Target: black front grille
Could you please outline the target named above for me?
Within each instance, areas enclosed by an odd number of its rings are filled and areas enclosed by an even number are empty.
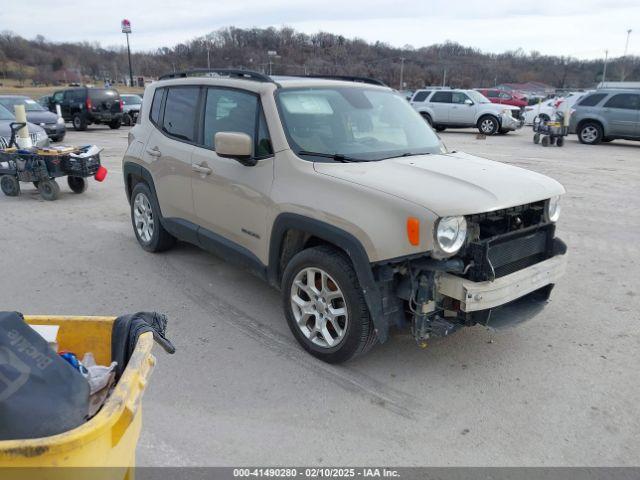
[[[502,277],[547,259],[552,255],[554,234],[555,228],[553,224],[544,224],[473,242],[468,246],[465,252],[465,260],[472,265],[468,272],[468,278],[474,281],[484,281]]]

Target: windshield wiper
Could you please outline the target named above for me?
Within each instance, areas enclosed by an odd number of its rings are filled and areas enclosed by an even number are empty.
[[[422,155],[430,155],[430,152],[406,152],[398,155],[394,155],[389,157],[385,157],[379,160],[384,160],[388,159],[406,157]]]
[[[336,153],[332,154],[319,152],[315,152],[302,150],[297,152],[298,155],[307,156],[315,156],[332,159],[336,161],[345,163],[352,162],[363,162],[368,160],[350,157],[343,154]]]

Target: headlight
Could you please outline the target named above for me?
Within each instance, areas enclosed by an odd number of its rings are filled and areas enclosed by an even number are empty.
[[[63,125],[65,124],[63,123],[65,123],[63,118],[62,117],[58,117],[57,122],[58,124]]]
[[[465,218],[462,216],[457,216],[455,217],[444,217],[439,220],[436,231],[436,241],[437,245],[442,252],[451,255],[455,254],[463,245],[466,237],[467,229],[467,224]]]
[[[554,196],[547,201],[546,208],[546,216],[548,221],[555,222],[558,220],[561,212],[560,200],[560,196]]]

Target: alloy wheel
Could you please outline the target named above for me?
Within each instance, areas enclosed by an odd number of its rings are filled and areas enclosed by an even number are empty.
[[[148,198],[144,193],[138,193],[135,198],[133,212],[136,231],[139,237],[145,244],[150,243],[153,236],[155,224],[154,223],[154,218],[152,208]]]
[[[597,128],[591,125],[587,125],[581,130],[580,135],[582,139],[585,143],[592,143],[596,141],[598,136],[598,132]]]
[[[290,300],[292,311],[298,327],[304,336],[315,345],[325,348],[332,348],[336,346],[344,339],[348,324],[348,313],[344,295],[337,283],[329,274],[320,268],[308,267],[301,270],[295,277],[291,287]]]

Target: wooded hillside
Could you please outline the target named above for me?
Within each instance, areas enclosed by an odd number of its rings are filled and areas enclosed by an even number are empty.
[[[420,48],[407,47],[399,49],[380,42],[372,43],[328,33],[304,34],[289,28],[245,29],[230,27],[173,47],[159,47],[156,51],[132,54],[134,74],[153,77],[172,71],[207,66],[207,53],[212,67],[242,67],[268,72],[270,67],[267,52],[276,50],[278,57],[272,59],[272,74],[347,74],[377,77],[395,88],[399,87],[401,64],[404,57],[404,79],[407,89],[442,83],[446,71],[446,84],[461,87],[493,86],[498,83],[536,81],[562,88],[591,87],[602,79],[603,60],[579,60],[574,58],[550,56],[516,50],[498,54],[489,54],[476,49],[449,42]],[[40,35],[30,41],[8,31],[0,34],[0,77],[45,84],[61,79],[60,72],[77,72],[95,80],[122,79],[128,76],[126,49],[106,49],[95,43],[52,43]],[[607,69],[607,80],[619,80],[626,66],[626,80],[640,80],[640,57],[629,57],[624,61],[620,58],[610,59]]]

